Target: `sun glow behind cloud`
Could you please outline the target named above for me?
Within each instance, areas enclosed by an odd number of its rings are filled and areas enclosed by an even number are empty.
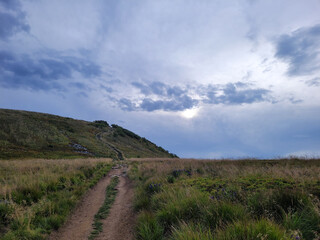
[[[183,111],[182,111],[180,115],[184,118],[189,119],[191,119],[197,116],[199,111],[199,108],[193,108],[191,109],[187,109]]]

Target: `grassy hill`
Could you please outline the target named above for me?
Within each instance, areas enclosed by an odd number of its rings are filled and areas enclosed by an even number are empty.
[[[110,126],[106,121],[98,121],[90,122],[47,114],[33,112],[3,109],[0,109],[0,159],[19,158],[61,158],[84,157],[109,157],[119,159],[134,157],[176,157],[176,155],[170,153],[162,148],[130,131],[114,124]]]

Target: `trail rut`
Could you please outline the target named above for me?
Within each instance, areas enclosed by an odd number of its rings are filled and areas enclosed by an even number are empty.
[[[92,230],[92,225],[94,218],[94,216],[102,205],[105,198],[105,191],[113,175],[119,175],[119,183],[117,186],[118,191],[115,202],[110,210],[109,216],[103,222],[103,232],[95,239],[122,240],[120,239],[127,240],[133,239],[133,229],[135,218],[132,206],[133,194],[133,188],[132,184],[124,173],[127,169],[121,168],[111,170],[108,175],[98,182],[97,185],[88,191],[80,202],[67,221],[59,230],[54,232],[49,236],[48,240],[87,240]]]
[[[118,188],[118,192],[114,203],[107,218],[108,219],[103,220],[103,232],[98,235],[97,240],[134,240],[134,235],[135,217],[132,204],[134,195],[133,186],[132,182],[125,175],[121,175],[119,178],[120,181],[117,187]]]

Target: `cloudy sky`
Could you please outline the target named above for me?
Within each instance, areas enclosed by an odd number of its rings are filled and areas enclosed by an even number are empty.
[[[0,0],[0,108],[19,109],[49,113],[92,121],[100,119],[123,126],[145,137],[182,157],[217,158],[226,157],[249,157],[268,158],[293,155],[306,156],[320,156],[320,0],[314,0],[160,0],[131,1],[123,0],[54,0]]]

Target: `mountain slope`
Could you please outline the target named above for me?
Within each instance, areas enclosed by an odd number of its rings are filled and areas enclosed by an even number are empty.
[[[98,121],[90,122],[41,113],[4,109],[0,109],[0,159],[15,158],[56,158],[83,157],[109,157],[117,159],[121,159],[125,157],[176,157],[176,155],[172,154],[144,138],[142,138],[134,133],[117,125],[110,126],[106,121]]]

